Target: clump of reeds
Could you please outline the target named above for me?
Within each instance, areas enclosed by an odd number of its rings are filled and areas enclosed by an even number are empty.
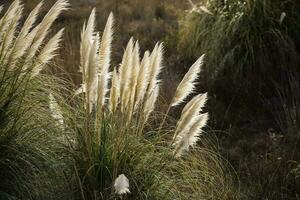
[[[196,143],[208,144],[207,140],[199,138],[208,119],[208,114],[202,111],[207,98],[206,94],[197,95],[185,105],[175,129],[169,128],[164,118],[158,126],[150,122],[158,117],[153,115],[161,84],[159,77],[163,67],[163,43],[157,43],[151,52],[146,50],[141,59],[139,43],[132,38],[128,43],[120,66],[114,68],[110,66],[113,31],[113,14],[109,16],[106,26],[102,34],[95,31],[96,11],[93,10],[81,33],[80,60],[80,71],[82,75],[82,86],[76,90],[61,80],[50,75],[40,73],[54,56],[62,35],[62,29],[45,43],[50,27],[61,11],[65,10],[68,4],[65,0],[60,0],[53,6],[40,23],[35,24],[42,2],[34,9],[22,26],[18,26],[23,8],[19,0],[15,0],[0,20],[0,73],[1,77],[0,118],[0,146],[1,150],[0,159],[1,177],[0,190],[11,196],[22,199],[112,199],[116,198],[143,199],[232,199],[236,196],[232,189],[231,177],[226,174],[227,170],[216,153],[206,148],[196,148]],[[179,85],[171,102],[168,110],[184,102],[193,91],[203,60],[202,56],[190,69]],[[193,149],[188,155],[191,146]]]
[[[162,43],[157,43],[151,53],[146,51],[143,58],[140,58],[139,42],[131,38],[126,47],[122,61],[119,67],[114,68],[112,72],[109,71],[110,65],[110,57],[113,28],[113,15],[110,14],[100,42],[99,33],[95,32],[95,10],[93,10],[88,21],[84,27],[81,36],[81,58],[80,71],[82,74],[83,83],[80,89],[84,94],[86,104],[85,107],[90,113],[95,112],[95,123],[101,123],[101,119],[109,115],[120,117],[125,126],[136,126],[136,133],[142,133],[144,125],[155,108],[155,104],[158,98],[161,80],[159,80],[159,75],[163,67],[162,63],[163,59],[163,47]],[[208,113],[200,114],[206,102],[206,93],[195,97],[184,107],[181,118],[178,122],[174,137],[176,149],[175,155],[180,155],[183,150],[195,144],[202,129],[206,125],[208,118]],[[183,102],[194,91],[196,80],[201,70],[204,56],[201,56],[186,74],[176,90],[175,95],[169,107],[174,107]],[[111,77],[111,73],[113,74],[112,80],[109,89],[109,84]],[[110,95],[107,94],[110,90]]]
[[[152,115],[159,97],[159,93],[162,82],[159,77],[163,67],[163,43],[157,43],[152,51],[140,52],[139,43],[132,38],[128,42],[120,65],[115,67],[110,66],[110,57],[113,32],[113,15],[110,14],[102,36],[95,29],[96,12],[93,10],[88,20],[84,25],[81,35],[81,57],[80,68],[83,83],[76,93],[77,98],[82,102],[83,123],[76,127],[77,137],[77,174],[82,196],[90,198],[109,198],[114,190],[113,184],[115,181],[115,188],[119,188],[115,193],[135,199],[172,199],[176,198],[187,199],[189,191],[193,190],[193,198],[208,197],[208,188],[216,187],[213,192],[217,196],[224,196],[224,188],[229,189],[227,184],[222,190],[216,180],[225,176],[214,175],[208,166],[210,162],[217,164],[215,169],[219,172],[223,171],[223,166],[218,164],[219,158],[211,152],[203,148],[198,149],[196,145],[208,120],[208,114],[202,111],[207,99],[207,94],[200,94],[191,99],[183,109],[181,116],[173,130],[165,126],[169,110],[185,101],[194,91],[204,58],[204,55],[199,58],[186,74],[176,90],[165,117],[158,126],[152,123],[152,119],[156,119],[157,115]],[[201,183],[206,175],[215,177],[205,177],[211,180],[205,188]],[[195,152],[190,155],[186,153],[192,146]],[[120,180],[120,173],[124,177]],[[120,185],[125,185],[121,190]]]
[[[1,92],[0,103],[0,199],[69,199],[71,195],[71,191],[65,178],[64,174],[69,170],[66,165],[70,160],[60,144],[61,130],[51,114],[49,106],[49,93],[57,94],[59,90],[57,81],[62,82],[51,75],[42,75],[40,73],[53,58],[62,36],[62,30],[53,36],[49,38],[50,27],[57,17],[62,11],[67,9],[68,3],[64,0],[60,0],[54,5],[40,22],[38,22],[38,16],[41,10],[43,2],[40,2],[23,23],[22,16],[23,6],[19,0],[15,0],[5,12],[1,13],[0,26],[0,92]]]

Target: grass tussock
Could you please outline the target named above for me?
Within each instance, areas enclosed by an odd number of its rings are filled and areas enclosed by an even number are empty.
[[[157,43],[151,52],[147,50],[141,59],[139,43],[132,38],[128,42],[121,63],[118,67],[111,69],[110,64],[111,45],[113,32],[113,18],[112,13],[109,17],[101,39],[95,29],[95,11],[93,10],[88,20],[85,24],[81,36],[81,61],[80,69],[83,81],[82,85],[77,91],[77,96],[82,112],[82,119],[77,120],[75,130],[78,149],[76,149],[76,172],[81,195],[86,198],[98,199],[100,198],[109,199],[114,197],[114,193],[118,194],[114,185],[119,185],[118,181],[120,176],[126,186],[122,191],[129,194],[121,194],[131,199],[187,199],[200,197],[213,199],[218,198],[229,198],[231,184],[227,185],[229,180],[224,176],[225,170],[222,165],[215,165],[220,161],[217,155],[205,148],[199,148],[195,147],[191,155],[187,155],[187,151],[196,144],[208,119],[207,114],[200,113],[206,101],[206,94],[197,95],[185,106],[182,112],[182,116],[178,121],[175,129],[171,128],[171,124],[165,125],[167,114],[162,118],[161,124],[155,122],[160,115],[153,115],[156,103],[158,99],[161,82],[159,75],[162,69],[163,47],[162,43]],[[176,90],[176,94],[169,109],[183,102],[193,90],[197,74],[201,68],[203,57],[201,57],[193,66]],[[214,171],[209,167],[210,163],[215,163]],[[220,188],[212,193],[208,191],[213,188]],[[210,180],[205,180],[211,176],[215,176]]]
[[[222,1],[211,0],[204,1],[182,20],[178,38],[179,38],[178,50],[183,57],[188,61],[196,58],[203,53],[206,53],[205,74],[205,88],[209,88],[209,91],[217,96],[213,101],[217,103],[213,112],[215,116],[220,123],[233,124],[246,123],[254,120],[260,116],[268,117],[266,108],[263,99],[269,100],[277,94],[277,90],[274,86],[273,82],[280,82],[287,79],[288,71],[292,70],[299,74],[298,68],[299,62],[299,24],[300,18],[299,11],[300,5],[298,1],[272,1],[268,0],[258,1],[253,1],[234,0]],[[210,12],[204,12],[203,8],[207,9]],[[226,112],[226,109],[231,109],[231,111]],[[226,113],[225,118],[223,113]]]
[[[60,12],[66,8],[67,4],[65,1],[58,1],[40,23],[35,23],[41,3],[36,7],[21,28],[19,25],[21,19],[23,8],[20,1],[14,1],[2,17],[0,21],[0,89],[1,93],[0,102],[0,166],[1,172],[0,195],[2,199],[12,199],[16,198],[25,199],[66,199],[71,193],[68,187],[68,183],[64,177],[64,171],[68,171],[63,164],[69,160],[60,145],[61,130],[54,124],[48,122],[54,121],[48,109],[49,97],[49,91],[55,93],[58,91],[56,78],[50,76],[36,75],[42,70],[52,57],[60,39],[61,31],[46,42],[45,39],[48,31],[52,23]]]
[[[53,58],[61,40],[63,30],[59,31],[52,37],[48,36],[51,26],[59,14],[69,6],[66,0],[58,0],[41,21],[37,22],[37,16],[42,5],[38,4],[21,26],[20,22],[23,8],[19,0],[15,0],[0,19],[0,70],[1,80],[0,89],[2,93],[0,100],[1,111],[0,118],[0,166],[1,172],[0,195],[6,198],[31,199],[197,199],[237,199],[238,195],[233,182],[234,178],[227,173],[231,171],[206,140],[203,129],[208,121],[208,114],[202,111],[207,99],[207,94],[198,94],[184,106],[180,119],[171,124],[167,113],[157,115],[155,109],[161,84],[160,73],[163,68],[163,43],[157,43],[151,52],[147,50],[142,57],[140,56],[139,42],[130,39],[124,53],[121,64],[114,69],[111,65],[111,49],[114,22],[112,13],[108,18],[105,28],[101,36],[95,29],[96,14],[94,9],[81,31],[80,59],[80,71],[82,75],[82,86],[76,89],[71,84],[51,75],[41,73]],[[194,89],[196,79],[201,70],[203,58],[202,56],[191,68],[177,88],[168,110],[184,102]],[[201,143],[201,147],[196,146],[197,142]]]

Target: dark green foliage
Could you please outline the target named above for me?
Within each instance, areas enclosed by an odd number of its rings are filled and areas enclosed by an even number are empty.
[[[288,70],[299,68],[300,15],[300,1],[278,0],[264,0],[260,1],[248,0],[228,0],[223,2],[215,0],[206,1],[207,7],[214,15],[210,15],[205,13],[200,14],[196,13],[188,15],[181,25],[180,36],[179,34],[180,42],[178,48],[179,52],[186,58],[193,60],[205,52],[206,56],[206,75],[203,76],[207,83],[205,87],[210,88],[211,94],[216,94],[214,101],[217,105],[215,110],[218,120],[224,120],[228,123],[248,123],[247,120],[252,120],[261,115],[265,115],[267,110],[262,103],[262,99],[268,99],[273,97],[276,92],[273,82],[282,80],[286,77]],[[286,17],[280,22],[280,17],[286,13]],[[228,110],[228,117],[223,115]],[[294,71],[299,74],[299,69]],[[220,113],[224,113],[220,117]]]

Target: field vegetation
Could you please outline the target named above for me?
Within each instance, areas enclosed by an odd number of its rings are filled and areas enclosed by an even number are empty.
[[[128,41],[120,66],[115,68],[111,68],[111,47],[114,30],[114,21],[113,14],[109,15],[105,28],[101,35],[95,30],[96,10],[92,10],[88,20],[84,23],[80,37],[80,62],[78,69],[82,76],[82,82],[79,88],[67,80],[59,78],[47,71],[47,66],[55,55],[61,41],[64,28],[50,36],[51,26],[60,13],[67,9],[69,5],[65,0],[58,0],[38,23],[38,15],[43,3],[38,4],[20,27],[19,23],[22,16],[23,7],[19,0],[15,0],[7,10],[0,20],[2,93],[1,104],[1,198],[8,199],[144,199],[237,199],[234,184],[235,177],[230,175],[232,171],[218,155],[202,134],[209,118],[207,113],[203,112],[207,97],[207,93],[195,95],[184,107],[178,120],[170,120],[167,113],[153,112],[158,98],[161,81],[159,75],[163,67],[163,43],[157,43],[151,52],[147,51],[140,56],[139,43],[132,38]],[[203,64],[204,56],[201,56],[192,66],[178,86],[170,103],[169,109],[185,103],[188,96],[194,92],[196,80]],[[203,146],[196,146],[197,140],[202,140]]]
[[[177,0],[48,0],[2,0],[0,7],[0,37],[0,199],[68,199],[72,200],[121,199],[196,199],[226,200],[245,199],[299,200],[300,196],[300,156],[299,152],[300,126],[300,82],[299,75],[300,53],[300,2],[293,0],[189,0],[185,1]]]

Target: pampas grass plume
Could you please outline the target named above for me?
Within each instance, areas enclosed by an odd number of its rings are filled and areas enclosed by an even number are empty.
[[[112,79],[112,80],[110,92],[110,99],[109,108],[111,112],[115,112],[117,108],[119,102],[120,94],[120,84],[119,75],[116,68],[115,67],[113,72]]]
[[[146,98],[149,98],[154,89],[159,82],[158,77],[163,67],[162,65],[163,53],[163,44],[161,43],[157,43],[154,48],[151,55],[151,67],[149,73],[150,78]]]
[[[39,62],[33,67],[32,72],[32,77],[38,75],[41,70],[43,69],[44,65],[48,63],[55,55],[54,51],[55,52],[59,47],[59,44],[62,38],[62,37],[64,30],[65,29],[62,29],[52,37],[44,47],[41,51],[37,58],[37,62]]]
[[[22,57],[26,52],[26,51],[31,44],[33,40],[36,33],[37,29],[35,29],[30,32],[30,31],[34,25],[38,16],[41,6],[42,8],[43,2],[40,2],[31,12],[25,22],[15,42],[14,47],[14,51],[12,52],[12,56],[11,61],[13,66],[17,61],[17,59]]]
[[[207,99],[207,95],[206,93],[204,94],[200,94],[196,96],[188,103],[186,105],[183,110],[180,118],[178,121],[173,139],[173,141],[177,141],[175,145],[176,145],[176,149],[187,148],[185,147],[179,147],[182,145],[186,143],[186,142],[181,140],[187,140],[188,136],[189,135],[187,135],[190,129],[199,119],[199,115],[202,108],[205,104]],[[182,142],[177,142],[180,141]]]
[[[144,110],[144,122],[146,122],[148,120],[149,116],[153,111],[155,107],[155,104],[157,100],[159,93],[159,84],[157,84],[153,90],[153,91],[150,95],[150,97],[146,99]]]
[[[147,88],[149,84],[149,69],[150,59],[150,55],[149,51],[144,52],[144,56],[141,62],[141,64],[138,76],[136,90],[136,95],[135,108],[137,108],[138,104],[144,100],[144,96],[146,92]]]
[[[26,60],[27,62],[33,58],[39,49],[42,44],[48,33],[50,28],[55,20],[56,20],[60,13],[68,8],[69,4],[67,0],[58,0],[52,7],[43,19],[41,23],[39,24],[37,32],[33,42],[29,50]]]
[[[116,179],[114,183],[115,193],[117,193],[119,195],[124,195],[128,193],[130,193],[129,186],[129,181],[127,177],[123,174],[119,175]]]
[[[176,136],[175,143],[175,149],[174,153],[177,158],[181,156],[182,156],[183,152],[188,151],[189,149],[189,147],[193,147],[197,142],[198,141],[203,128],[206,124],[208,120],[208,113],[204,113],[206,114],[201,114],[195,117],[195,121],[194,123],[188,131],[182,132],[178,135]]]
[[[200,74],[202,64],[203,64],[204,55],[202,55],[192,66],[186,74],[178,86],[176,90],[175,95],[171,103],[171,107],[177,106],[178,105],[184,101],[188,96],[190,94],[195,91],[195,80],[197,79],[199,72]]]
[[[108,84],[110,77],[109,69],[110,63],[111,45],[112,41],[113,29],[113,15],[114,14],[110,13],[103,33],[102,38],[100,45],[99,56],[100,63],[98,89],[98,105],[101,109],[104,105],[106,100],[106,96],[108,89]]]
[[[131,72],[132,72],[132,63],[133,45],[133,38],[131,38],[128,43],[126,49],[124,53],[120,67],[120,82],[122,83],[120,86],[120,93],[121,107],[121,111],[124,112],[125,112],[128,103],[129,97],[129,91],[128,93],[129,87],[128,80],[129,80]]]

